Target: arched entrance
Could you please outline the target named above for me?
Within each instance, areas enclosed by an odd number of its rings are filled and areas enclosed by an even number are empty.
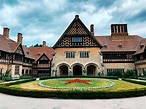
[[[95,76],[96,68],[94,65],[89,65],[87,68],[87,75],[91,76]]]
[[[68,67],[65,65],[63,65],[59,67],[60,72],[60,76],[68,76]]]
[[[73,76],[79,76],[80,75],[81,77],[82,73],[82,67],[79,65],[75,65],[73,68]]]

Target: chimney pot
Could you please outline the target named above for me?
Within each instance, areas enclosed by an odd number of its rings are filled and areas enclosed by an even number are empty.
[[[3,35],[5,38],[9,38],[9,28],[3,28]]]
[[[43,41],[43,45],[41,46],[45,47],[46,45],[46,41]]]
[[[17,40],[18,43],[19,41],[22,45],[22,38],[23,40],[22,33],[18,33]]]

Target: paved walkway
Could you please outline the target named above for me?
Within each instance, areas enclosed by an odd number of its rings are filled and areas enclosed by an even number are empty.
[[[146,96],[133,98],[115,99],[109,99],[103,100],[103,99],[85,100],[79,100],[63,99],[59,99],[37,98],[20,97],[8,95],[0,93],[0,109],[146,109]]]

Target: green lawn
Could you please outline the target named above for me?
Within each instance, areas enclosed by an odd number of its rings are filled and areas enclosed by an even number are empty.
[[[89,80],[89,84],[77,83],[75,83],[65,84],[67,80],[71,79],[70,80],[74,78],[60,78],[62,79],[51,79],[48,81],[43,82],[43,84],[50,86],[57,87],[84,87],[88,88],[89,87],[93,87],[98,86],[96,87],[109,85],[112,83],[106,81],[109,79],[105,79],[91,78],[80,78],[83,79]],[[142,85],[135,84],[128,82],[120,80],[113,80],[111,79],[109,80],[115,83],[115,86],[109,88],[97,89],[95,90],[100,90],[100,91],[104,90],[109,91],[127,90],[134,89],[142,88],[146,88],[146,86]],[[40,80],[38,81],[28,82],[26,83],[14,85],[13,85],[9,87],[21,88],[33,90],[33,89],[38,90],[52,90],[54,89],[45,88],[38,85],[41,81],[42,81],[44,80]]]

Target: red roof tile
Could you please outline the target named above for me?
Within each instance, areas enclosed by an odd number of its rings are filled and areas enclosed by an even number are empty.
[[[10,39],[5,38],[3,35],[0,35],[0,50],[13,53],[14,51],[15,53],[16,48],[21,44]]]
[[[135,35],[129,35],[127,39],[125,40],[112,40],[112,37],[110,36],[95,36],[96,40],[98,40],[101,45],[103,46],[101,50],[101,52],[120,52],[133,51],[137,51],[138,47],[138,46],[140,42],[143,38],[139,36]],[[119,46],[121,45],[122,47]],[[103,47],[106,46],[108,47]]]
[[[3,35],[0,35],[0,50],[3,51],[11,53],[15,53],[16,50],[21,43],[13,41],[13,40],[5,38]],[[25,57],[32,59],[34,59],[33,56],[28,48],[24,46],[22,46],[24,53]]]
[[[138,49],[134,55],[138,54],[143,53],[146,48],[146,38],[142,40],[141,40],[139,45],[138,48]]]
[[[31,53],[30,49],[25,46],[22,46],[25,56],[26,57],[31,59],[35,59],[33,56],[32,51]]]
[[[32,54],[35,59],[36,62],[40,57],[43,53],[44,54],[51,60],[53,57],[54,52],[55,54],[55,50],[53,48],[49,47],[30,47],[29,50],[30,50]]]

